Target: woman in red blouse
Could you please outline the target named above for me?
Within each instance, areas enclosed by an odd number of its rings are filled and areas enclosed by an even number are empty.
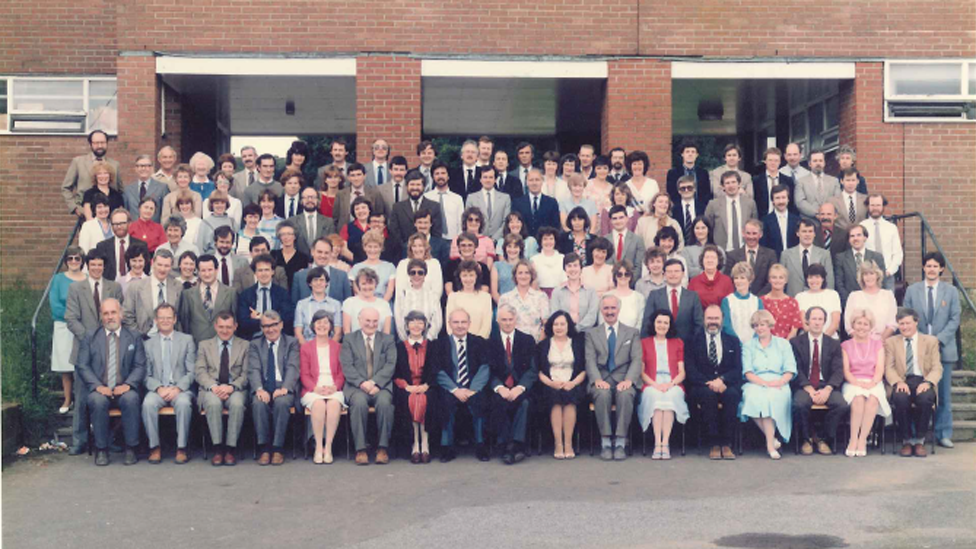
[[[328,218],[333,218],[333,210],[338,191],[344,187],[345,178],[341,170],[333,165],[325,166],[323,173],[323,188],[319,190],[321,194],[319,210],[322,215]]]
[[[655,443],[652,460],[671,459],[669,441],[675,419],[682,424],[687,421],[689,414],[682,383],[685,379],[684,356],[684,343],[676,334],[673,320],[669,311],[664,309],[653,312],[649,322],[653,336],[642,339],[643,370],[641,376],[643,385],[638,414],[642,429],[645,433],[649,426],[653,425]]]
[[[789,340],[796,336],[797,332],[803,326],[802,319],[802,314],[796,300],[786,294],[784,290],[788,279],[788,270],[782,265],[777,263],[772,265],[769,270],[768,279],[771,291],[761,298],[764,308],[772,314],[775,320],[775,325],[772,329],[772,335]]]
[[[332,337],[334,328],[331,313],[325,310],[319,310],[312,317],[311,324],[316,336],[300,347],[301,405],[309,411],[316,445],[313,462],[317,464],[328,464],[333,463],[332,444],[339,422],[342,408],[346,406],[342,390],[345,381],[340,360],[340,345]],[[323,430],[326,439],[323,444]]]
[[[428,326],[425,314],[418,311],[410,311],[405,318],[408,334],[406,341],[399,342],[394,382],[397,388],[394,395],[396,411],[397,432],[404,433],[409,429],[412,434],[411,464],[430,463],[429,434],[433,412],[437,407],[430,401],[437,392],[430,389],[435,386],[438,369],[433,363],[433,357],[428,354],[429,344],[426,334]]]
[[[147,196],[139,203],[139,219],[133,222],[129,226],[129,235],[145,242],[150,252],[155,252],[156,248],[167,241],[165,232],[160,224],[153,221],[153,217],[156,210],[156,201],[151,197]]]
[[[716,245],[710,244],[704,247],[699,257],[699,263],[703,272],[690,280],[688,289],[696,292],[701,302],[703,310],[712,305],[721,305],[722,300],[735,290],[732,278],[722,273],[723,256]]]

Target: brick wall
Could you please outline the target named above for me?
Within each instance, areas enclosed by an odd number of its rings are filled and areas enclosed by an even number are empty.
[[[154,154],[158,150],[157,141],[160,135],[160,98],[155,71],[155,58],[151,56],[120,56],[117,63],[119,112],[118,117],[119,137],[118,152],[122,157],[123,167],[130,166],[137,154]],[[123,173],[132,174],[124,168]]]
[[[116,44],[117,2],[112,0],[84,0],[80,2],[53,0],[34,2],[27,0],[4,0],[0,18],[0,42],[3,46],[0,55],[0,74],[37,73],[114,74],[118,50]]]
[[[371,56],[357,58],[357,153],[359,162],[365,163],[371,160],[371,143],[379,137],[387,140],[391,148],[391,156],[401,155],[406,157],[410,165],[417,164],[416,145],[420,141],[422,128],[421,111],[421,95],[420,60],[401,56]]]

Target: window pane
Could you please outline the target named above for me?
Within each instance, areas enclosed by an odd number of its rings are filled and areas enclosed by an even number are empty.
[[[961,90],[961,65],[953,63],[924,64],[920,63],[889,64],[890,73],[889,78],[891,88],[890,93],[896,95],[959,95]]]
[[[969,74],[968,79],[968,95],[976,95],[976,63],[970,63],[968,69]]]
[[[110,134],[117,134],[117,104],[115,98],[97,100],[90,97],[90,106],[88,112],[88,131],[92,131],[96,129],[102,130]]]
[[[806,88],[807,81],[801,80],[790,81],[790,108],[796,108],[805,103],[807,99]]]
[[[116,95],[117,86],[117,82],[114,80],[105,81],[101,80],[92,80],[89,85],[89,94],[90,98],[108,98]]]
[[[801,141],[806,139],[806,112],[801,112],[792,116],[790,125],[791,131],[791,141]]]
[[[809,127],[811,139],[813,142],[819,139],[824,129],[824,103],[816,103],[809,108]]]
[[[64,81],[60,80],[15,80],[13,87],[14,104],[11,108],[15,111],[71,111],[78,112],[84,110],[83,101],[83,80]]]
[[[839,124],[839,99],[837,95],[829,99],[825,102],[826,122],[826,129],[831,129],[836,128]]]

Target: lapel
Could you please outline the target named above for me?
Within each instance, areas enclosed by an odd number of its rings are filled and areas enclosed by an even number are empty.
[[[242,355],[246,354],[248,345],[248,342],[242,339],[234,337],[233,339],[230,368],[233,369],[235,365],[243,364]],[[219,354],[218,356],[218,365],[219,363]]]
[[[107,337],[104,329],[100,329],[94,333],[98,340],[98,344],[97,348],[101,354],[97,357],[98,359],[97,370],[92,369],[99,373],[99,379],[103,379],[106,372],[106,363],[108,356]]]
[[[805,373],[809,376],[810,369],[812,365],[810,361],[810,345],[809,338],[805,333],[798,337],[798,341],[797,343],[800,353],[801,360],[797,361],[798,367],[802,367]],[[820,350],[821,360],[821,368],[826,362],[823,358],[823,346]],[[822,338],[822,341],[826,341],[826,338]]]
[[[90,284],[86,278],[86,283],[83,301],[93,315],[96,320],[101,317],[95,307],[94,298],[91,284]],[[100,296],[100,299],[104,299],[104,278],[99,280],[100,284],[99,292]]]
[[[621,330],[618,329],[616,336],[616,342],[614,350],[615,363],[616,362],[616,358],[619,354],[622,349],[624,343],[625,337],[622,335]]]

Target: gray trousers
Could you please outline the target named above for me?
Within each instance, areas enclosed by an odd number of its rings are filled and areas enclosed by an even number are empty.
[[[349,414],[356,451],[364,451],[367,446],[366,435],[369,410],[370,405],[375,408],[379,442],[377,447],[384,448],[389,448],[389,440],[394,418],[394,408],[392,392],[385,390],[381,390],[376,395],[372,396],[357,388],[349,393]]]
[[[272,446],[276,448],[283,448],[288,425],[291,416],[290,409],[295,403],[294,394],[286,394],[273,399],[269,405],[258,399],[256,395],[252,397],[251,403],[252,415],[255,427],[257,443],[261,445],[267,444],[269,438],[270,420],[273,419],[273,439]]]
[[[88,444],[88,412],[87,399],[89,392],[88,386],[83,381],[78,374],[76,369],[74,375],[73,387],[75,408],[72,420],[72,447],[80,447]]]
[[[139,396],[136,390],[130,390],[122,395],[111,399],[97,392],[92,392],[87,395],[87,403],[90,410],[95,442],[95,448],[99,450],[107,450],[111,441],[109,426],[109,408],[120,408],[122,413],[121,417],[126,447],[137,447],[139,443]]]
[[[192,419],[195,395],[190,391],[182,391],[170,404],[155,392],[148,392],[142,404],[142,419],[151,449],[159,447],[160,443],[158,424],[159,410],[170,405],[174,408],[177,432],[177,447],[184,450],[187,446],[189,431]]]
[[[231,447],[236,447],[244,418],[246,402],[246,397],[244,391],[236,391],[225,401],[221,400],[218,396],[208,391],[200,393],[199,400],[200,407],[205,413],[213,444],[218,445],[224,442],[222,418],[222,411],[226,406],[228,413],[226,444]]]
[[[589,387],[589,394],[593,401],[595,417],[601,436],[608,437],[615,435],[616,437],[626,439],[628,435],[630,423],[634,413],[634,403],[636,391],[633,386],[625,391],[617,391],[616,382],[610,381],[610,388],[606,390],[596,389],[592,383]],[[616,404],[616,424],[615,431],[611,423],[611,406]]]

